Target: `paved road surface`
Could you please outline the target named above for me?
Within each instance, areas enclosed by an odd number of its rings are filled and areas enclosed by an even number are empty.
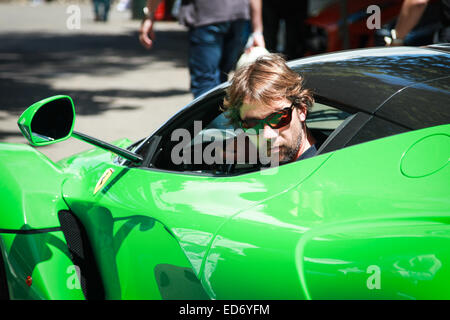
[[[185,28],[174,22],[161,22],[156,25],[157,39],[155,48],[151,51],[144,50],[138,42],[137,32],[140,21],[130,19],[130,12],[111,11],[110,21],[106,23],[94,23],[91,2],[49,3],[33,6],[26,2],[0,3],[0,142],[26,143],[15,122],[26,107],[43,98],[58,94],[67,94],[73,98],[77,114],[75,130],[79,131],[109,142],[126,136],[133,141],[148,135],[192,99],[189,89],[187,63],[187,40]],[[39,149],[51,159],[56,161],[76,152],[91,149],[90,145],[71,138],[64,142]],[[75,3],[81,8],[81,29],[67,29],[66,23],[69,16],[66,12],[68,6]]]

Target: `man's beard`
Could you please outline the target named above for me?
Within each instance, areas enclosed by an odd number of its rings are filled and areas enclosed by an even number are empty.
[[[279,159],[280,163],[285,163],[295,161],[299,150],[302,144],[303,138],[303,132],[304,131],[300,130],[299,134],[293,144],[288,146],[280,146],[279,151]]]

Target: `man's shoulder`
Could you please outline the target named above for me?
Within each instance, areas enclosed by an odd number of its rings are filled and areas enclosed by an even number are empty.
[[[305,159],[310,158],[316,155],[321,146],[328,137],[320,131],[316,131],[318,132],[314,132],[314,138],[316,142],[310,147],[302,154],[300,156],[296,161],[302,160]]]
[[[316,144],[311,145],[306,151],[302,153],[298,159],[295,161],[298,161],[313,157],[317,152],[318,148],[317,149]]]

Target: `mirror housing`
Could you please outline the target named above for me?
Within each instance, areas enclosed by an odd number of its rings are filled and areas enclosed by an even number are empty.
[[[23,112],[18,121],[18,125],[22,133],[32,146],[42,146],[51,144],[66,140],[72,135],[75,119],[75,113],[73,101],[69,96],[61,95],[57,95],[39,101],[30,106]]]
[[[114,153],[136,164],[141,164],[143,161],[143,157],[128,150],[124,149],[73,130],[75,119],[75,113],[73,101],[69,96],[61,95],[57,95],[42,100],[35,103],[25,110],[18,120],[18,125],[22,133],[32,146],[43,146],[66,140],[70,137],[73,137]]]

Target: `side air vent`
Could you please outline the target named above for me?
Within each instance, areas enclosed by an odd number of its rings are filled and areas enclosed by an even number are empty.
[[[5,265],[3,259],[1,251],[0,253],[0,300],[9,300],[9,295],[6,277]]]
[[[80,220],[70,211],[63,210],[58,213],[58,217],[61,225],[62,230],[66,240],[73,264],[79,267],[80,273],[80,281],[81,287],[86,299],[95,299],[93,300],[105,299],[105,294],[104,289],[100,275],[86,231]]]

